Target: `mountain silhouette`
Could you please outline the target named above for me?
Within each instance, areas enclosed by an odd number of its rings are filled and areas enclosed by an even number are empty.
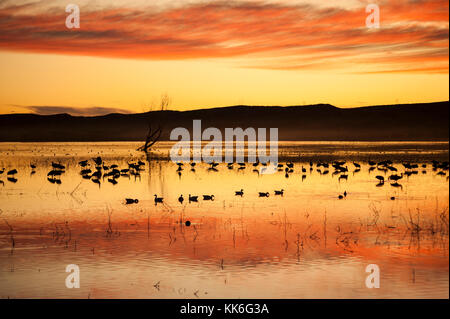
[[[68,114],[47,115],[27,114],[14,114],[0,115],[0,141],[19,142],[62,141],[144,141],[147,133],[149,121],[163,124],[162,140],[169,140],[170,131],[176,127],[183,127],[192,132],[192,120],[197,119],[202,120],[202,131],[208,127],[218,127],[223,133],[225,128],[279,128],[279,140],[342,141],[409,140],[423,141],[432,140],[449,141],[449,101],[444,102],[360,107],[356,108],[340,108],[327,104],[282,107],[278,106],[248,106],[244,105],[186,111],[157,111],[133,114],[119,114],[115,113],[102,116],[72,116]]]

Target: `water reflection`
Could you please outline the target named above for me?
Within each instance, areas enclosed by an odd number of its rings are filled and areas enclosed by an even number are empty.
[[[150,162],[136,150],[136,143],[67,143],[11,144],[1,143],[0,148],[0,166],[8,178],[0,184],[0,265],[0,297],[165,298],[269,297],[273,298],[414,297],[448,298],[448,163],[448,143],[379,145],[363,144],[285,143],[280,146],[280,171],[272,175],[258,174],[262,164],[236,163],[211,165],[203,163],[173,163],[164,156],[171,145],[162,145]],[[78,264],[82,270],[81,289],[65,289],[66,264]],[[365,267],[371,263],[379,264],[381,271],[381,289],[365,288]],[[6,174],[15,168],[16,174]]]

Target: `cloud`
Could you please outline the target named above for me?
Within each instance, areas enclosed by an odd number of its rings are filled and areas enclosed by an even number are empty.
[[[160,1],[160,6],[146,6],[128,5],[124,1],[114,5],[92,6],[87,4],[81,8],[81,29],[67,30],[64,24],[66,16],[63,5],[53,4],[47,11],[38,10],[43,3],[12,4],[0,6],[0,49],[33,52],[138,59],[177,59],[224,58],[236,57],[248,59],[250,65],[257,68],[290,70],[322,68],[327,65],[336,68],[351,68],[362,63],[371,67],[373,71],[388,60],[402,69],[418,70],[416,63],[425,63],[427,68],[448,70],[448,62],[436,60],[434,52],[448,51],[449,43],[448,13],[449,5],[447,0],[380,0],[381,14],[381,29],[370,30],[365,27],[367,1],[352,0],[342,1],[340,6],[324,6],[315,1],[261,1],[206,1],[196,0],[169,5],[168,1]],[[260,63],[260,58],[277,58],[275,63]],[[309,62],[289,64],[293,60],[313,60]],[[422,54],[420,60],[409,58]],[[397,52],[395,47],[403,47],[403,51]]]
[[[91,107],[83,108],[64,106],[20,106],[23,108],[27,109],[32,112],[37,114],[44,115],[49,115],[66,113],[75,116],[95,116],[108,114],[115,113],[129,114],[130,111],[122,109],[117,108],[99,107]]]

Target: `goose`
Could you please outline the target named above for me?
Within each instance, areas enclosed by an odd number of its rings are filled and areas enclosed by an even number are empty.
[[[138,162],[139,167],[140,166],[145,166],[145,163],[140,160]]]
[[[403,178],[403,173],[399,174],[401,175],[393,175],[389,176],[389,180],[391,180],[397,182],[399,180]]]
[[[343,194],[344,196],[345,198],[347,196],[347,192],[345,190]]]
[[[384,177],[379,175],[377,175],[376,178],[377,179],[381,182],[379,183],[384,183]]]
[[[355,167],[356,168],[361,168],[361,165],[359,163],[353,162],[353,164]]]
[[[286,164],[287,166],[288,167],[291,169],[294,167],[294,163],[290,162],[289,162]]]
[[[184,199],[182,193],[178,199],[179,203],[182,204],[183,204]]]
[[[154,197],[155,196],[154,200],[155,204],[159,203],[163,203],[163,199],[162,197],[158,197],[155,193]]]
[[[138,199],[135,199],[127,198],[125,199],[126,203],[127,204],[131,204],[138,203]]]
[[[109,167],[112,169],[117,169],[118,167],[118,165],[117,164],[113,164]]]
[[[198,196],[192,196],[190,193],[189,196],[189,202],[197,202],[198,200]]]
[[[116,185],[118,182],[117,183],[116,179],[112,178],[108,178],[108,182],[109,182],[114,185]]]
[[[98,157],[93,159],[94,163],[98,166],[101,166],[103,162],[101,157],[99,155]]]
[[[338,179],[340,181],[342,179],[348,180],[348,175],[344,174],[342,175],[340,175]]]
[[[102,173],[101,171],[97,171],[93,173],[91,177],[94,177],[98,179],[102,177]]]
[[[275,195],[279,195],[283,196],[284,193],[284,189],[280,189],[282,190],[275,190],[274,193]]]
[[[84,161],[80,161],[78,164],[82,167],[86,167],[88,164],[88,160],[83,160]]]
[[[36,165],[31,163],[30,164],[31,169],[34,169],[32,170],[36,169]]]
[[[18,180],[16,178],[12,177],[7,177],[7,179],[9,182],[16,183]]]
[[[1,171],[0,169],[0,175],[4,173],[5,169],[4,167]]]
[[[343,199],[345,197],[343,195],[339,195],[338,198],[339,199]]]
[[[53,176],[51,177],[57,176],[61,176],[63,172],[64,171],[54,170],[50,170],[52,171],[48,172],[47,176]]]
[[[237,196],[241,196],[242,197],[244,193],[242,188],[240,191],[235,191],[235,195]]]
[[[52,162],[52,167],[55,169],[59,169],[61,170],[65,169],[65,166],[58,163],[56,163]]]
[[[259,192],[259,197],[269,197],[269,193],[267,192]]]
[[[369,160],[368,163],[370,166],[374,166],[377,164],[374,162]]]
[[[259,165],[259,161],[257,161],[251,165],[253,165],[253,167],[257,167]]]
[[[302,173],[306,173],[306,169],[302,166]]]
[[[87,175],[91,173],[92,172],[91,169],[84,169],[80,172],[82,176],[83,175]]]
[[[214,195],[203,195],[203,200],[209,200],[214,201]]]
[[[14,175],[18,173],[19,172],[15,169],[11,170],[10,169],[7,173],[7,175]]]

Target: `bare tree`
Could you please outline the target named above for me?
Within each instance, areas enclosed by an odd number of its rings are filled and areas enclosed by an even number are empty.
[[[154,144],[160,139],[163,129],[163,125],[160,120],[158,123],[153,123],[153,122],[150,116],[149,123],[149,127],[146,139],[145,144],[137,149],[138,151],[142,151],[147,153]],[[170,104],[171,104],[171,100],[170,96],[166,93],[161,95],[160,107],[160,111],[166,111]],[[156,129],[153,128],[156,126]]]

